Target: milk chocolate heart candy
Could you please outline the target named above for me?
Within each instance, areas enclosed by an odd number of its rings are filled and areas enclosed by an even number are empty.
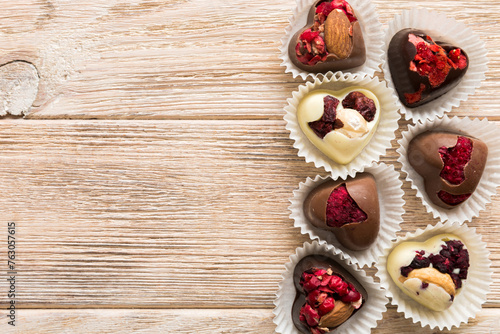
[[[387,260],[387,270],[395,284],[407,295],[421,304],[435,311],[442,311],[450,307],[456,295],[460,292],[463,282],[467,277],[469,265],[469,255],[466,246],[462,240],[455,235],[447,234],[442,234],[433,237],[424,242],[403,242],[393,249]]]
[[[356,67],[362,65],[366,59],[366,54],[362,32],[359,22],[351,6],[345,0],[319,0],[310,9],[306,26],[295,34],[290,41],[288,49],[289,56],[293,64],[302,70],[314,73],[343,70]]]
[[[459,48],[446,43],[436,42],[423,31],[411,29],[404,29],[395,34],[389,45],[388,52],[388,62],[392,79],[400,100],[406,107],[417,107],[441,96],[456,86],[467,71],[469,59],[463,50]]]
[[[310,255],[299,261],[295,268],[293,276],[296,290],[296,297],[292,309],[292,320],[297,329],[303,334],[318,334],[329,333],[350,318],[353,314],[359,310],[368,299],[367,292],[359,282],[341,265],[331,258],[321,255]]]
[[[426,192],[431,202],[446,209],[451,209],[468,199],[475,189],[481,178],[487,160],[488,148],[485,143],[478,139],[466,136],[443,132],[435,132],[429,131],[420,134],[411,140],[408,149],[408,159],[410,164],[423,178]]]
[[[378,235],[380,224],[380,214],[378,197],[375,180],[371,174],[365,173],[356,176],[354,179],[329,181],[323,183],[311,191],[304,202],[304,212],[306,217],[312,225],[325,230],[332,231],[339,242],[347,248],[354,250],[361,250],[369,248],[371,244],[375,241]]]
[[[370,140],[376,130],[380,116],[380,106],[377,97],[369,90],[358,87],[350,87],[338,92],[326,90],[315,90],[306,95],[300,102],[297,109],[297,117],[300,128],[313,144],[332,160],[340,164],[346,164],[352,161],[363,149]]]

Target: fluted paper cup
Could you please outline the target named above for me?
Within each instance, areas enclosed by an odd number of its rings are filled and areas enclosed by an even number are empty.
[[[353,8],[360,25],[364,40],[366,51],[366,60],[364,64],[350,69],[342,70],[345,72],[365,74],[373,76],[375,72],[380,70],[383,54],[383,28],[379,21],[376,9],[370,0],[349,0],[348,2]],[[310,9],[317,0],[297,0],[297,5],[292,15],[289,19],[290,23],[285,30],[285,35],[281,40],[282,44],[280,48],[280,58],[282,61],[281,65],[285,67],[285,72],[292,74],[294,78],[298,76],[305,80],[308,76],[315,77],[319,74],[305,71],[295,66],[291,61],[288,52],[288,46],[293,36],[306,25],[308,13]]]
[[[381,285],[386,291],[386,296],[391,299],[391,304],[397,306],[397,311],[403,313],[405,317],[412,319],[414,323],[420,323],[423,327],[428,326],[432,329],[437,327],[440,331],[444,328],[450,329],[454,326],[458,327],[463,323],[467,323],[469,318],[473,318],[482,307],[482,304],[486,301],[492,280],[491,262],[488,258],[489,254],[485,244],[475,232],[475,228],[470,228],[465,224],[461,224],[448,222],[444,223],[439,222],[434,226],[429,224],[424,230],[419,229],[414,233],[410,233],[403,237],[398,238],[390,247],[386,249],[376,264],[377,271],[376,275],[380,278]],[[462,289],[455,297],[451,307],[443,311],[434,311],[420,304],[408,296],[395,284],[387,270],[387,258],[394,247],[405,241],[412,241],[421,242],[440,234],[453,234],[462,239],[468,249],[470,261],[467,279],[463,281]]]
[[[317,77],[313,82],[308,82],[299,86],[297,91],[293,92],[292,98],[287,99],[288,105],[284,108],[286,112],[284,118],[287,123],[285,128],[290,131],[290,138],[294,140],[294,146],[298,151],[298,155],[305,158],[306,162],[313,162],[316,168],[323,168],[330,173],[333,179],[350,177],[367,167],[374,161],[378,161],[381,155],[385,154],[386,150],[391,147],[391,140],[395,138],[395,132],[398,128],[398,121],[400,117],[396,104],[396,100],[391,89],[387,88],[384,82],[379,81],[377,77],[371,78],[366,76],[337,72],[321,79]],[[336,163],[320,151],[307,137],[299,126],[296,113],[300,101],[311,91],[323,89],[334,91],[339,91],[350,87],[360,87],[372,91],[377,97],[379,101],[381,114],[378,126],[369,142],[360,154],[349,163],[344,165]]]
[[[312,240],[317,239],[320,244],[325,243],[329,244],[342,251],[344,257],[357,264],[361,267],[365,266],[371,266],[382,254],[385,248],[387,248],[396,237],[396,233],[400,230],[400,223],[403,221],[402,216],[405,212],[404,207],[405,202],[403,198],[404,192],[402,189],[402,183],[399,179],[399,173],[395,171],[393,166],[382,163],[374,163],[363,171],[374,176],[376,182],[379,201],[380,213],[380,230],[377,239],[368,249],[360,251],[354,251],[345,247],[338,241],[333,233],[329,231],[315,227],[309,222],[305,216],[303,206],[305,199],[312,190],[329,179],[328,177],[322,177],[318,175],[313,179],[307,178],[305,182],[301,182],[298,189],[294,191],[294,197],[290,200],[291,204],[288,209],[291,211],[290,218],[294,220],[294,226],[300,228],[302,234],[308,234]]]
[[[480,211],[485,209],[487,204],[491,202],[491,197],[495,195],[497,188],[500,184],[500,145],[500,130],[495,124],[490,122],[486,119],[481,120],[477,119],[472,120],[466,117],[462,118],[455,117],[451,118],[446,116],[430,121],[420,122],[413,126],[409,126],[408,131],[403,132],[402,137],[398,142],[400,146],[396,151],[400,154],[398,160],[402,165],[402,171],[406,173],[406,180],[410,181],[411,187],[417,191],[416,196],[421,198],[423,204],[428,212],[432,213],[434,218],[438,218],[442,221],[450,220],[449,221],[462,223],[465,221],[469,221],[474,217],[479,215]],[[417,135],[427,131],[444,131],[477,138],[483,141],[488,147],[488,156],[485,168],[483,174],[477,187],[470,197],[464,202],[451,209],[446,209],[433,204],[430,200],[425,190],[423,178],[415,171],[408,161],[407,152],[410,141]]]
[[[385,79],[389,87],[395,89],[394,83],[391,76],[387,56],[387,51],[392,37],[401,30],[408,28],[423,30],[427,33],[436,41],[447,42],[464,50],[469,57],[469,68],[457,86],[438,98],[415,108],[409,108],[402,104],[394,91],[399,106],[406,119],[416,122],[443,116],[445,112],[449,112],[453,107],[457,107],[471,95],[475,92],[485,78],[488,63],[487,52],[483,41],[469,28],[463,24],[447,17],[443,13],[414,8],[398,15],[388,23],[388,27],[385,31],[384,44],[383,48],[384,52],[383,70]]]
[[[323,255],[331,258],[343,266],[348,272],[354,276],[367,292],[368,298],[361,308],[356,313],[340,326],[335,329],[336,334],[358,333],[356,334],[370,333],[371,329],[376,327],[378,320],[382,319],[382,315],[386,310],[386,305],[388,301],[378,283],[374,282],[372,277],[366,275],[365,270],[358,269],[355,264],[351,264],[340,254],[336,254],[332,247],[325,244],[320,245],[316,240],[311,243],[304,243],[303,247],[297,248],[295,254],[290,256],[290,261],[285,266],[286,270],[282,275],[283,279],[279,284],[279,289],[276,294],[274,314],[275,314],[274,322],[277,326],[275,332],[285,334],[301,334],[294,325],[292,319],[292,308],[296,295],[296,291],[293,280],[293,274],[296,264],[303,258],[310,255]]]

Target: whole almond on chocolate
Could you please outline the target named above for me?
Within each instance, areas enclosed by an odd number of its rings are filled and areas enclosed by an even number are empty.
[[[348,58],[351,53],[353,45],[352,37],[349,33],[351,27],[351,23],[343,11],[335,8],[328,16],[325,22],[325,43],[328,52],[334,54],[340,59]]]
[[[300,69],[313,73],[324,73],[330,71],[335,71],[351,69],[362,65],[366,59],[366,50],[363,37],[362,29],[354,10],[346,0],[317,0],[309,12],[306,25],[295,33],[289,42],[288,51],[291,62]],[[330,16],[340,19],[340,23],[335,19]],[[327,21],[329,21],[327,29]]]

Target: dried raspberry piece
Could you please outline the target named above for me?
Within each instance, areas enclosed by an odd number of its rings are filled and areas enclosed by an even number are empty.
[[[452,206],[458,205],[467,200],[471,195],[471,193],[456,195],[451,194],[445,191],[442,190],[438,192],[437,196],[445,203]]]
[[[343,183],[332,191],[327,201],[326,214],[326,222],[329,227],[341,227],[346,224],[362,222],[367,219],[367,214],[359,208],[359,207],[352,197],[348,193],[345,183]]]
[[[444,165],[440,173],[440,177],[454,185],[460,185],[465,179],[464,169],[468,162],[470,161],[473,147],[472,141],[469,138],[458,136],[456,145],[448,148],[444,146],[439,148],[439,153]]]
[[[324,104],[324,111],[322,116],[320,120],[314,121],[308,123],[309,127],[313,130],[316,135],[322,139],[330,132],[343,126],[342,121],[336,119],[336,109],[340,101],[332,96],[328,95],[323,98]]]
[[[367,122],[373,121],[376,112],[376,108],[375,104],[373,100],[367,97],[362,93],[357,91],[353,91],[348,94],[342,101],[342,105],[344,108],[348,108],[356,110],[362,115]]]

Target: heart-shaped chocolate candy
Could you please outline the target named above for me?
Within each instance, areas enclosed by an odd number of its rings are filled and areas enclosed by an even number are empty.
[[[350,87],[338,92],[326,90],[315,90],[307,94],[300,102],[297,109],[297,120],[302,131],[314,145],[332,160],[340,164],[346,164],[350,162],[358,155],[368,143],[376,130],[380,116],[380,106],[377,97],[369,90],[358,87]]]
[[[310,9],[306,26],[297,32],[290,41],[288,49],[289,57],[294,65],[303,70],[314,73],[343,70],[356,67],[362,65],[366,59],[366,54],[363,37],[360,25],[351,6],[345,0],[318,0]]]
[[[487,160],[488,148],[485,143],[478,139],[466,136],[444,132],[436,132],[428,131],[418,135],[410,141],[408,148],[408,159],[410,164],[423,178],[426,192],[430,201],[436,205],[447,209],[451,209],[467,200],[476,188],[481,178]]]
[[[357,175],[354,179],[342,180],[330,180],[323,183],[311,191],[306,198],[303,205],[305,216],[314,226],[325,230],[332,231],[339,242],[347,248],[353,250],[363,250],[369,248],[371,244],[375,241],[378,235],[380,224],[380,214],[378,197],[375,180],[371,174],[364,173]]]
[[[292,309],[292,320],[297,329],[303,334],[319,334],[328,333],[342,324],[361,308],[368,299],[367,292],[354,276],[347,271],[343,266],[327,256],[319,255],[310,255],[301,259],[294,269],[293,277],[296,290],[296,297]]]
[[[436,42],[425,32],[412,29],[404,29],[395,34],[391,40],[388,50],[388,62],[392,79],[400,100],[406,107],[417,107],[441,96],[456,86],[467,71],[469,60],[463,49],[441,42]]]
[[[467,277],[469,265],[469,255],[465,243],[455,235],[447,234],[439,234],[423,242],[403,242],[394,248],[389,255],[387,261],[387,270],[395,284],[407,295],[421,304],[435,311],[442,311],[451,306],[456,295],[460,292],[463,282]]]

